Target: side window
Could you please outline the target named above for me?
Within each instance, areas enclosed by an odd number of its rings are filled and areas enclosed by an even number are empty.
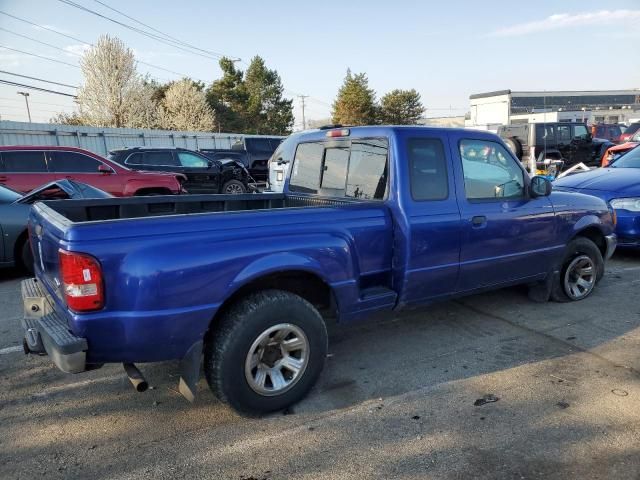
[[[347,173],[347,168],[349,160],[349,150],[345,148],[326,148],[321,181],[321,188],[325,194],[329,194],[335,196],[344,196]]]
[[[375,139],[369,139],[352,142],[347,182],[345,195],[352,198],[373,199],[380,200],[384,199],[387,182],[387,145],[386,141]]]
[[[303,143],[298,146],[296,151],[290,183],[290,190],[293,191],[311,193],[317,193],[320,185],[320,171],[323,157],[324,147],[322,143]]]
[[[177,154],[180,164],[185,167],[198,168],[208,168],[208,160],[197,155],[187,152],[177,152]]]
[[[543,124],[536,124],[536,143],[539,145],[545,144],[550,145],[556,145],[556,131],[555,126],[551,125]]]
[[[171,151],[150,151],[144,153],[144,165],[163,166],[179,166]]]
[[[407,145],[410,173],[410,182],[412,198],[419,201],[424,200],[442,200],[448,198],[448,177],[443,143],[440,139],[432,138],[410,138]]]
[[[125,164],[130,165],[144,165],[144,158],[143,153],[136,153],[129,155],[125,161]]]
[[[558,125],[557,128],[557,137],[558,143],[563,144],[569,143],[571,140],[571,125]]]
[[[86,155],[75,152],[69,152],[55,151],[50,153],[49,166],[50,172],[63,173],[98,173],[98,168],[102,163]]]
[[[588,138],[588,132],[586,126],[582,125],[578,125],[574,126],[574,136],[573,134],[574,139],[585,140]]]
[[[6,151],[1,153],[4,165],[4,171],[11,173],[38,173],[47,172],[44,152],[40,151],[20,151],[8,152]]]
[[[511,198],[517,198],[524,195],[524,174],[518,163],[499,143],[483,140],[465,140],[460,141],[459,147],[462,160],[466,197],[470,200],[479,200]]]

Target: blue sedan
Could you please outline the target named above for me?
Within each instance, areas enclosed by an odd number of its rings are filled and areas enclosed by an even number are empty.
[[[595,196],[605,200],[617,213],[617,225],[618,247],[640,247],[640,147],[637,147],[615,160],[608,168],[602,168],[558,179],[554,183],[554,189],[578,192]]]

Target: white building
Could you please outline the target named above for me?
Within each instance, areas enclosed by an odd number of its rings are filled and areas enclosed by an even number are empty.
[[[507,90],[470,95],[470,111],[464,126],[494,130],[499,126],[511,123],[534,123],[548,121],[603,123],[627,123],[640,115],[640,89],[632,90],[586,91],[550,91],[544,92],[522,91],[518,92]]]

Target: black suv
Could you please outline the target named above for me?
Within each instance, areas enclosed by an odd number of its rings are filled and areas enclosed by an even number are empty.
[[[558,122],[556,123],[546,123],[516,124],[500,126],[497,133],[525,166],[529,167],[529,162],[532,153],[537,162],[541,162],[545,159],[563,160],[565,169],[579,163],[583,163],[588,166],[599,166],[602,155],[613,143],[606,140],[593,138],[586,124],[580,123]]]
[[[252,137],[246,136],[242,141],[232,145],[232,149],[211,149],[205,148],[198,150],[202,153],[213,159],[224,157],[237,159],[240,162],[248,169],[253,178],[260,181],[266,181],[268,178],[269,170],[268,161],[275,150],[282,141],[284,137]]]
[[[151,147],[132,147],[110,151],[107,158],[125,167],[135,170],[171,172],[184,174],[187,179],[183,187],[190,193],[212,194],[239,194],[254,190],[254,182],[247,170],[242,163],[232,159],[212,160],[200,153],[181,148]]]

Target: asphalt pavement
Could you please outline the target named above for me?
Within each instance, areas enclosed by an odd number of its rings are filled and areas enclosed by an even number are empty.
[[[215,399],[202,378],[195,404],[189,404],[177,392],[177,362],[140,366],[153,388],[145,393],[135,393],[119,364],[77,375],[63,374],[46,358],[21,354],[19,271],[0,271],[0,479],[167,479],[182,478],[223,479],[461,478],[640,479],[640,253],[617,253],[608,265],[605,277],[588,300],[572,304],[530,303],[523,288],[514,288],[466,298],[360,324],[330,328],[330,355],[319,383],[307,399],[287,411],[255,419],[242,418]]]

